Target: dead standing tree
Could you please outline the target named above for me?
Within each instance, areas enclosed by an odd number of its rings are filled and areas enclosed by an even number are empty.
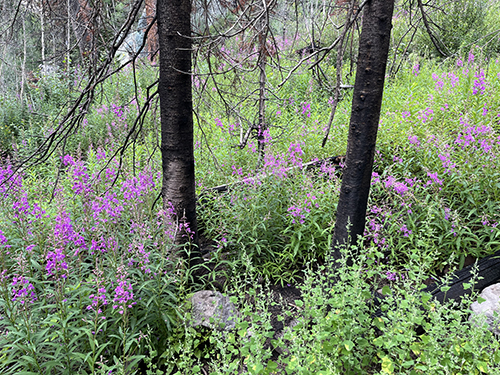
[[[202,2],[197,8],[198,20],[196,29],[198,37],[196,65],[201,61],[202,65],[207,64],[208,72],[203,72],[197,82],[205,82],[199,89],[198,97],[206,101],[210,100],[212,95],[216,96],[213,102],[220,101],[228,118],[235,119],[240,131],[239,148],[244,148],[252,135],[257,140],[258,152],[257,170],[261,166],[264,159],[266,138],[266,132],[269,127],[266,114],[266,104],[269,99],[270,91],[267,79],[267,72],[270,66],[276,65],[277,48],[275,39],[271,29],[271,17],[277,4],[276,0],[254,0],[250,1],[240,1],[234,4],[222,0],[217,8],[213,2]],[[230,40],[240,47],[238,51],[225,48],[225,43]],[[214,85],[214,94],[207,92],[206,87],[207,80]],[[242,91],[240,85],[242,81],[248,83],[253,87],[250,91],[246,88]],[[211,27],[207,22],[212,21]],[[208,76],[206,80],[202,76]]]
[[[158,31],[156,23],[154,22],[156,15],[156,0],[145,0],[145,9],[147,21],[148,25],[149,24],[153,23],[151,28],[147,36],[147,45],[148,55],[152,63],[152,64],[156,64],[157,54],[159,50],[158,43]]]
[[[267,57],[269,54],[267,42],[267,38],[269,30],[269,5],[273,6],[272,1],[264,0],[262,3],[262,10],[260,18],[259,27],[257,31],[258,37],[258,62],[257,64],[259,72],[259,109],[257,131],[258,152],[259,154],[257,165],[257,169],[261,168],[265,155],[265,144],[266,140],[265,133],[268,129],[266,122],[266,100],[267,92],[266,75]]]
[[[371,180],[376,141],[383,93],[390,41],[394,0],[369,0],[364,8],[357,69],[354,89],[345,166],[344,168],[333,239],[333,256],[335,260],[341,257],[340,248],[347,245],[356,244],[359,236],[363,235],[365,225],[366,211]]]

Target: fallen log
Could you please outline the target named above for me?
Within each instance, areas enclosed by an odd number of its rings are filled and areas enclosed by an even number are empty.
[[[433,283],[426,287],[422,292],[431,294],[434,299],[442,303],[448,301],[457,301],[462,297],[470,294],[474,291],[480,291],[489,286],[498,282],[500,278],[500,250],[493,254],[477,261],[477,262],[452,273],[449,282]],[[374,304],[380,306],[384,297],[378,294],[374,296]],[[385,314],[380,308],[372,315],[375,317],[381,317]],[[463,284],[473,282],[475,277],[475,282],[471,288],[464,289]]]
[[[437,300],[441,303],[450,300],[458,300],[463,296],[472,293],[473,290],[480,291],[489,286],[497,282],[500,278],[500,250],[493,254],[477,261],[477,265],[473,264],[463,268],[463,269],[452,273],[451,281],[448,283],[434,283],[425,288],[423,291],[429,293]],[[465,283],[471,283],[473,279],[473,270],[477,267],[477,278],[473,287],[466,290],[464,290],[463,285]],[[450,288],[445,292],[441,291],[442,288],[447,286]]]
[[[320,167],[325,164],[331,164],[329,165],[339,166],[344,161],[345,157],[343,156],[335,156],[324,159],[310,162],[303,164],[300,166],[295,166],[284,169],[287,172],[297,169],[302,170],[312,170]],[[266,178],[272,175],[272,173],[268,173],[264,174],[262,173],[255,176],[245,178],[241,180],[226,184],[206,189],[205,191],[215,192],[222,193],[227,192],[230,188],[241,185],[251,183],[258,179]],[[200,196],[204,194],[201,192]]]

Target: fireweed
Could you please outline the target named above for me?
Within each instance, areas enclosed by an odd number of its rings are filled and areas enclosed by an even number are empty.
[[[105,162],[101,152],[89,153],[86,161],[67,155],[62,158],[64,170],[58,182],[53,205],[48,205],[48,199],[36,200],[37,181],[22,173],[1,187],[0,258],[1,331],[6,333],[0,339],[4,349],[0,372],[7,374],[23,371],[69,373],[94,373],[98,371],[112,371],[128,365],[131,370],[146,354],[144,345],[136,341],[142,332],[148,332],[155,337],[155,348],[160,351],[165,349],[171,329],[177,324],[177,297],[184,281],[183,274],[175,269],[176,265],[171,260],[173,230],[184,230],[171,213],[152,214],[151,208],[157,195],[159,177],[148,164],[134,176],[124,172],[112,186],[116,176],[113,161],[103,173],[98,174]],[[0,175],[5,180],[12,172],[12,167],[6,165],[0,169]],[[18,361],[22,357],[30,361]]]

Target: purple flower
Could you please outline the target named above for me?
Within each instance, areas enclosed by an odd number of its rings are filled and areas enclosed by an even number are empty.
[[[299,143],[291,143],[288,149],[288,157],[290,164],[294,165],[295,166],[301,166],[302,164],[302,159],[301,157],[304,153],[301,148],[301,144]]]
[[[409,188],[408,187],[405,183],[396,181],[395,177],[391,176],[389,176],[385,179],[384,184],[386,189],[392,188],[396,193],[402,196],[404,196],[406,192],[408,192]]]
[[[61,271],[63,272],[61,275],[62,278],[66,278],[66,274],[64,272],[67,270],[68,266],[64,259],[65,259],[66,255],[61,251],[63,250],[59,248],[54,251],[49,251],[46,257],[47,264],[46,266],[46,270],[49,276],[53,275]]]
[[[133,287],[127,278],[127,274],[123,266],[118,268],[117,285],[114,290],[114,294],[113,303],[114,301],[113,309],[118,309],[119,314],[124,314],[127,308],[131,308],[135,304],[134,299]]]
[[[433,73],[432,76],[433,80],[436,82],[435,85],[435,90],[438,91],[442,89],[444,85],[444,83],[439,77],[437,74]]]
[[[398,280],[397,273],[388,271],[386,273],[386,278],[390,281],[396,281]]]
[[[488,112],[488,106],[486,102],[483,107],[482,116],[486,116]]]
[[[412,70],[414,75],[417,76],[419,75],[420,66],[417,62],[413,67],[413,69]]]
[[[417,146],[415,147],[420,147],[420,141],[419,141],[417,136],[409,136],[408,139],[410,143],[411,144]]]
[[[472,49],[469,53],[468,58],[468,64],[472,64],[474,63],[474,59],[475,57],[472,51]]]
[[[102,309],[108,304],[108,299],[106,293],[107,293],[106,289],[103,285],[104,282],[103,277],[103,271],[97,269],[93,270],[94,277],[90,282],[95,283],[97,292],[89,295],[90,301],[91,299],[91,304],[87,306],[87,310],[93,311],[99,315],[103,313]]]
[[[485,77],[484,72],[485,71],[481,70],[479,72],[475,74],[475,78],[473,88],[473,95],[477,95],[478,93],[483,94],[484,94],[486,87]]]
[[[1,229],[0,232],[0,245],[4,246],[5,247],[7,242],[7,238],[4,235],[4,233]]]
[[[372,172],[372,176],[371,185],[375,185],[375,184],[380,182],[380,177],[378,173],[376,172]]]
[[[74,249],[74,256],[76,256],[80,250],[86,249],[86,246],[84,238],[81,234],[76,233],[74,229],[72,224],[71,219],[67,213],[64,211],[56,217],[56,223],[54,227],[54,238],[56,246],[60,248],[64,248],[69,245],[73,245],[77,248]]]
[[[302,103],[302,113],[303,115],[306,114],[308,118],[309,117],[311,116],[310,109],[310,104],[306,102]]]
[[[393,188],[395,192],[402,196],[409,190],[408,187],[404,183],[400,182],[396,182],[393,184]]]
[[[216,118],[215,121],[216,126],[220,128],[222,129],[220,130],[224,130],[224,127],[220,119],[218,118]]]
[[[439,185],[443,185],[443,181],[438,178],[438,174],[436,173],[427,172],[427,176],[430,177],[431,180],[427,181],[426,186],[432,185],[433,182]]]
[[[412,231],[408,229],[406,225],[404,225],[398,230],[401,232],[402,232],[404,237],[409,237],[410,234],[412,234]]]
[[[450,79],[450,81],[452,88],[453,88],[458,85],[459,81],[459,77],[457,76],[452,72],[448,73],[448,75]]]
[[[445,214],[444,216],[445,220],[449,221],[451,216],[450,217],[451,209],[446,207],[444,209]]]
[[[241,176],[243,175],[243,171],[242,168],[239,168],[234,165],[231,166],[231,167],[233,171],[232,170],[232,175],[236,175]]]
[[[422,120],[422,123],[426,124],[425,123],[433,120],[433,116],[434,112],[432,108],[428,107],[424,110],[419,111],[419,116],[417,116],[417,118]]]
[[[11,282],[12,288],[12,302],[18,302],[21,304],[25,304],[26,301],[32,303],[37,300],[33,284],[29,282],[29,280],[25,276],[14,275],[12,283]]]

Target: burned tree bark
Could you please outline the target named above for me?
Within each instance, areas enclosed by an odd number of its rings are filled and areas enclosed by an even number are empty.
[[[95,41],[96,37],[95,35],[96,31],[97,13],[97,9],[92,9],[89,4],[88,0],[68,0],[69,13],[71,17],[71,22],[76,39],[77,38],[81,56],[83,60],[89,62],[90,66],[96,65],[97,55]]]
[[[147,46],[148,56],[153,64],[156,64],[157,59],[158,45],[158,33],[157,26],[158,25],[154,24],[149,31],[147,38]],[[147,23],[155,22],[156,12],[156,0],[145,0],[145,8],[147,20]]]
[[[341,256],[340,251],[341,246],[355,244],[364,231],[367,204],[371,180],[372,169],[382,100],[392,24],[392,17],[394,5],[394,0],[370,0],[366,5],[364,9],[357,70],[354,89],[345,166],[343,171],[343,175],[333,239],[333,256],[335,260]]]
[[[191,11],[191,0],[157,0],[157,17],[160,53],[159,58],[160,72],[159,89],[161,117],[161,144],[163,179],[162,186],[163,203],[166,210],[172,210],[177,221],[175,231],[175,245],[182,245],[189,242],[197,244],[198,240],[196,210],[193,136],[193,108],[191,86],[191,50],[192,46],[190,17]],[[191,264],[199,254],[199,250],[191,254]]]

